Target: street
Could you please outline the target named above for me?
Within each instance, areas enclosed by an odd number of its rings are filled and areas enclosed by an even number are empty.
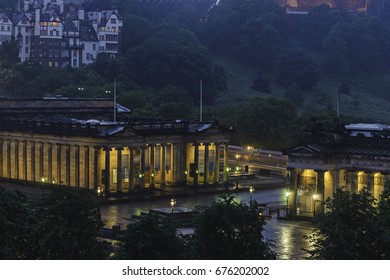
[[[277,253],[279,259],[304,259],[306,255],[300,248],[309,248],[309,243],[302,237],[308,234],[312,231],[313,227],[311,223],[306,222],[282,220],[278,220],[275,215],[267,221],[264,235],[267,239],[275,241],[275,247],[274,249]],[[122,204],[110,205],[103,205],[101,208],[102,217],[105,223],[105,227],[110,228],[114,225],[120,225],[122,229],[125,229],[131,215],[138,215],[142,212],[148,212],[149,209],[160,208],[170,208],[170,199],[166,200],[160,200],[137,202],[131,202]],[[214,200],[218,199],[218,195],[205,194],[201,196],[190,196],[177,198],[177,203],[175,207],[179,207],[192,209],[198,205],[202,205],[207,206]],[[253,193],[253,199],[259,203],[263,203],[281,201],[285,200],[285,188],[276,188],[274,189],[259,190]],[[250,195],[247,191],[234,194],[240,202],[248,203],[250,200]]]

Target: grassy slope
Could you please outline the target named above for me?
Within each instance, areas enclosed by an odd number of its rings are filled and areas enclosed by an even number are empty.
[[[300,108],[303,111],[316,111],[328,108],[336,109],[337,89],[342,81],[347,81],[351,86],[351,95],[342,95],[340,109],[342,115],[347,115],[367,120],[372,122],[376,121],[384,123],[390,123],[390,74],[386,75],[379,75],[370,77],[357,75],[340,79],[328,77],[323,77],[317,88],[307,92],[305,101]],[[268,97],[272,96],[282,98],[284,97],[285,89],[277,85],[272,74],[267,74],[272,88],[272,94],[266,94],[255,91],[250,88],[256,71],[252,68],[245,65],[239,61],[226,56],[215,56],[215,60],[224,67],[227,75],[228,89],[224,95],[217,99],[215,105],[217,110],[227,105],[237,106],[254,97]]]

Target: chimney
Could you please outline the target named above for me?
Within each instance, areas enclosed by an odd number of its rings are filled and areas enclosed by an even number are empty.
[[[40,13],[41,13],[39,5],[37,5],[33,8],[35,8],[35,35],[38,36],[40,35]]]
[[[84,20],[84,10],[83,9],[79,9],[78,12],[78,19],[80,20]]]
[[[29,2],[30,1],[26,0],[24,2],[24,12],[28,12],[29,10]]]

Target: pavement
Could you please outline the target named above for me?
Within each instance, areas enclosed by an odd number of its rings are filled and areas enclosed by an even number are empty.
[[[165,199],[174,197],[195,196],[199,196],[207,194],[218,194],[240,192],[249,192],[249,187],[252,186],[257,190],[264,189],[269,189],[277,187],[289,187],[285,179],[281,177],[259,176],[258,175],[253,178],[246,179],[242,178],[238,180],[238,188],[236,187],[237,179],[231,180],[227,186],[221,184],[205,186],[201,185],[197,188],[191,185],[183,186],[165,186],[162,188],[140,190],[118,194],[112,194],[108,197],[103,196],[99,197],[101,204],[117,204],[135,201],[141,201]],[[38,199],[43,196],[44,193],[50,191],[51,186],[49,186],[38,184],[32,185],[14,182],[0,181],[0,186],[1,186],[8,190],[18,190],[25,194],[32,199]]]

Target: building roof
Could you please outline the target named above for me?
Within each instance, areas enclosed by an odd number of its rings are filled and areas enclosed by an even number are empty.
[[[388,125],[380,124],[360,124],[347,125],[342,128],[338,127],[337,129],[320,129],[316,128],[308,129],[304,131],[301,144],[299,145],[285,150],[283,154],[290,155],[302,154],[333,155],[355,155],[379,157],[390,157],[390,131]]]

